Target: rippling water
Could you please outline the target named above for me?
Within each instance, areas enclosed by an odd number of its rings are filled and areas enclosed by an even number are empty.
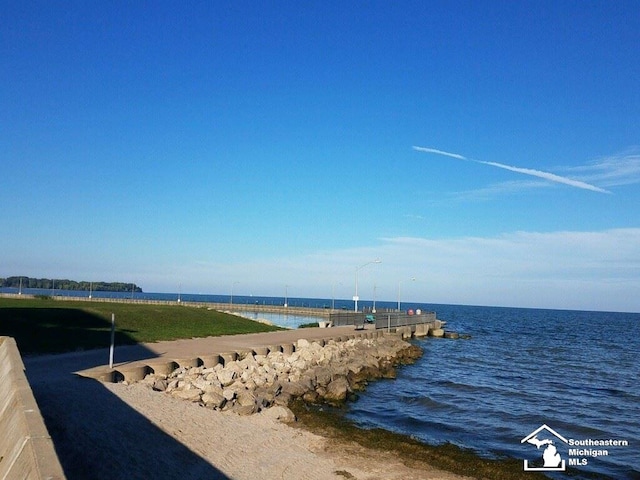
[[[438,317],[448,321],[447,328],[471,334],[471,340],[424,339],[416,342],[424,349],[424,355],[416,364],[401,368],[397,380],[372,383],[358,401],[350,405],[347,416],[365,427],[380,427],[411,435],[431,444],[450,442],[490,457],[505,456],[532,461],[541,456],[531,444],[519,442],[544,423],[567,439],[624,439],[630,443],[628,447],[608,447],[609,457],[587,458],[587,464],[575,467],[577,473],[591,472],[616,478],[640,478],[640,361],[640,315],[634,314],[452,306],[437,306]],[[561,458],[568,460],[568,446],[556,441]]]

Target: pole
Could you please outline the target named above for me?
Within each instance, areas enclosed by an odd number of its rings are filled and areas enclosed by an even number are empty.
[[[109,366],[112,370],[113,366],[114,349],[115,333],[115,315],[116,314],[112,313],[111,326],[111,339],[110,343],[109,362]]]
[[[358,312],[358,299],[359,301],[358,292],[358,271],[368,265],[381,263],[381,259],[378,259],[371,261],[364,264],[360,266],[357,266],[355,272],[355,294],[353,298],[354,302],[354,312]]]

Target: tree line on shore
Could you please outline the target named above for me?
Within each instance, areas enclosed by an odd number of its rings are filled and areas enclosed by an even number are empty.
[[[13,277],[0,278],[0,287],[7,288],[57,289],[62,290],[89,291],[129,292],[142,292],[142,289],[133,283],[115,282],[100,282],[76,281],[65,279],[40,279],[22,276],[11,276]]]

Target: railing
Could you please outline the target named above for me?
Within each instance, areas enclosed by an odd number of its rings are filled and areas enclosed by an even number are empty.
[[[339,312],[328,315],[333,326],[361,325],[367,323],[375,324],[375,329],[392,328],[435,322],[436,316],[436,312],[422,312],[419,314],[411,314],[404,312],[365,313],[364,313],[358,312]]]

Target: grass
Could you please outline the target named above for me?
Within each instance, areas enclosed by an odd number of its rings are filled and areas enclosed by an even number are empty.
[[[188,306],[76,301],[63,301],[45,298],[22,299],[0,298],[0,335],[14,337],[21,354],[38,354],[59,353],[109,347],[112,314],[115,314],[116,335],[115,340],[117,345],[133,344],[187,338],[263,332],[281,330],[277,327],[255,322],[251,320],[213,310]]]

